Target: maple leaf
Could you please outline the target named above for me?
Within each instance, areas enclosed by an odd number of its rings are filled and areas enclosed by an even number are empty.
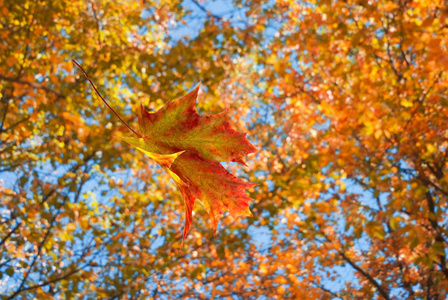
[[[195,200],[199,200],[210,216],[215,232],[222,213],[229,212],[231,216],[252,216],[249,207],[250,197],[246,194],[245,190],[256,185],[239,179],[227,171],[219,162],[235,162],[245,165],[243,158],[247,154],[255,152],[256,148],[247,140],[245,133],[239,133],[232,129],[228,120],[227,109],[217,115],[201,116],[196,112],[195,106],[200,85],[185,96],[175,101],[171,101],[156,112],[150,113],[141,104],[138,119],[140,134],[133,130],[114,112],[120,119],[137,137],[120,137],[120,138],[156,161],[172,178],[180,190],[183,197],[185,210],[185,222],[183,236],[183,242],[192,224],[192,211]],[[101,96],[85,72],[84,73],[98,94],[109,108],[113,111]]]

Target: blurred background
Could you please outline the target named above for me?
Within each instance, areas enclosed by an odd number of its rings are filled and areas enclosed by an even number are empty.
[[[448,292],[448,229],[447,209],[448,84],[447,77],[448,7],[444,1],[406,0],[380,1],[196,0],[149,1],[123,0],[51,1],[47,0],[0,0],[0,295],[6,299],[425,299],[446,299]],[[259,185],[247,191],[254,200],[250,205],[254,217],[234,219],[225,214],[214,235],[207,212],[197,203],[194,209],[193,225],[182,247],[183,199],[171,179],[156,163],[113,136],[130,133],[97,97],[72,59],[80,63],[118,114],[135,129],[140,100],[152,112],[183,95],[202,82],[197,104],[200,115],[215,114],[229,107],[229,119],[234,129],[245,133],[259,151],[246,157],[247,167],[224,162],[223,166],[237,176]]]

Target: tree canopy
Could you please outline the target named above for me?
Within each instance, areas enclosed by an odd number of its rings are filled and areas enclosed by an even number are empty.
[[[109,1],[105,0],[63,1],[0,0],[0,253],[0,295],[6,299],[285,299],[445,299],[448,295],[448,215],[448,6],[441,0],[344,1],[232,0]],[[245,181],[258,184],[247,189],[252,217],[234,217],[224,213],[214,234],[215,221],[201,204],[195,203],[191,228],[182,246],[184,219],[184,201],[169,173],[162,167],[118,138],[131,133],[102,102],[81,72],[72,64],[73,59],[81,64],[112,107],[133,128],[137,128],[140,103],[151,113],[186,94],[201,82],[196,109],[201,116],[218,114],[227,108],[229,126],[245,134],[258,151],[245,157],[246,166],[223,162],[223,167]]]

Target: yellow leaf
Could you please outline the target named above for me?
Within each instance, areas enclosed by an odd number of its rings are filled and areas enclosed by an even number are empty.
[[[414,104],[410,101],[406,99],[404,99],[399,103],[404,107],[412,107],[413,105]]]
[[[427,150],[429,154],[431,154],[435,152],[436,151],[436,147],[435,146],[431,144],[427,144]]]

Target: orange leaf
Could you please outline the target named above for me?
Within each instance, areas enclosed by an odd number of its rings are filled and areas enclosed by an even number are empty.
[[[112,111],[137,137],[120,137],[126,142],[151,157],[171,176],[181,192],[184,200],[185,214],[185,225],[183,235],[183,242],[192,223],[192,211],[196,198],[202,204],[210,216],[215,231],[222,213],[229,212],[231,216],[252,216],[248,204],[251,198],[246,194],[245,190],[256,185],[242,180],[229,173],[219,162],[237,162],[245,165],[243,157],[258,150],[245,138],[246,134],[237,132],[232,129],[228,121],[227,110],[215,115],[207,116],[198,115],[195,108],[196,101],[200,85],[185,96],[176,101],[169,102],[157,112],[149,113],[140,105],[139,122],[140,133],[136,132],[114,111],[100,94],[87,74],[75,60],[72,61],[80,68],[96,92],[102,100]]]
[[[233,216],[252,216],[247,203],[252,199],[247,196],[245,190],[255,185],[241,180],[230,173],[219,163],[223,161],[243,163],[243,156],[256,151],[255,147],[247,140],[244,133],[239,133],[232,129],[227,118],[227,111],[211,116],[199,116],[195,109],[195,105],[199,89],[199,84],[193,91],[176,101],[169,102],[155,113],[149,113],[141,106],[139,118],[140,138],[122,137],[123,140],[148,155],[158,163],[169,173],[182,193],[185,209],[185,224],[183,241],[192,223],[192,210],[195,199],[199,200],[211,217],[215,231],[223,212],[228,212]]]

